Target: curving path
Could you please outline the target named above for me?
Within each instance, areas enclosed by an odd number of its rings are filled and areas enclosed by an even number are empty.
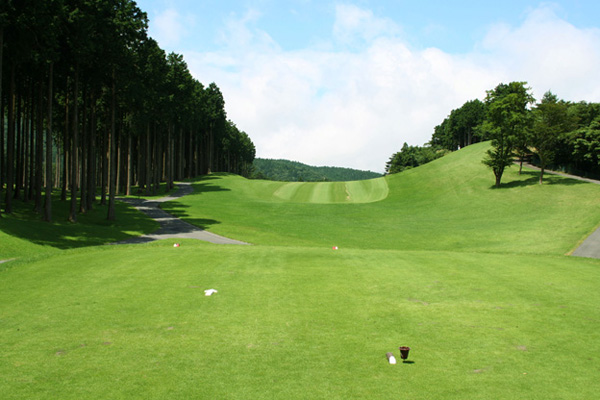
[[[120,201],[126,202],[155,220],[160,224],[160,228],[153,233],[113,243],[111,244],[134,244],[150,242],[156,240],[176,238],[186,238],[195,239],[217,244],[225,244],[248,245],[248,243],[220,236],[204,230],[175,217],[159,208],[160,203],[173,200],[194,192],[190,183],[181,182],[177,184],[177,191],[170,195],[162,198],[150,200],[130,198],[119,198]]]

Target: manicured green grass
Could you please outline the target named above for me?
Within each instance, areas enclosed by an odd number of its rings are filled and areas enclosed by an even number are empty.
[[[18,258],[0,265],[0,391],[3,399],[171,398],[278,399],[591,399],[600,391],[598,353],[600,345],[600,260],[564,256],[600,222],[600,186],[552,176],[541,187],[534,172],[507,171],[502,189],[493,189],[493,174],[480,163],[487,144],[471,146],[427,165],[371,183],[361,191],[354,183],[288,187],[282,182],[250,181],[231,175],[211,175],[194,182],[195,194],[164,205],[167,209],[213,231],[251,242],[253,246],[221,246],[190,240],[156,242],[142,245],[94,246],[155,227],[139,213],[121,204],[118,217],[125,224],[96,226],[82,216],[79,224],[45,224],[27,214],[0,220],[0,258]],[[389,350],[399,358],[398,346],[410,345],[409,364],[388,365],[385,355]],[[363,201],[344,201],[347,191]],[[214,296],[204,296],[204,289],[218,289]],[[98,209],[97,224],[106,214]]]
[[[383,178],[376,178],[376,179],[346,182],[323,182],[317,183],[293,182],[282,184],[273,194],[276,198],[292,202],[325,204],[346,203],[367,203],[379,201],[385,199],[388,194],[388,188],[387,181]]]
[[[247,180],[238,176],[212,175],[195,183],[197,194],[164,204],[163,208],[193,223],[205,226],[207,221],[215,221],[209,230],[254,244],[325,247],[335,245],[354,248],[530,253],[559,255],[570,252],[577,243],[591,233],[600,220],[600,186],[556,176],[547,176],[545,185],[537,184],[537,173],[528,170],[519,176],[516,166],[507,170],[500,189],[493,188],[493,174],[481,162],[488,143],[471,146],[418,168],[387,177],[389,193],[383,201],[360,204],[314,204],[312,196],[322,184],[309,183],[301,184]],[[338,185],[338,197],[344,190]],[[333,200],[335,194],[326,194]],[[290,188],[299,188],[295,193]]]
[[[16,262],[0,274],[0,333],[3,339],[0,387],[4,399],[37,398],[225,398],[229,399],[278,398],[344,399],[351,398],[485,399],[545,399],[594,398],[600,387],[596,355],[600,341],[599,274],[600,261],[570,258],[526,255],[485,255],[469,253],[326,249],[255,246],[216,246],[185,240],[179,249],[169,243],[67,251],[43,261],[27,263]],[[411,364],[388,365],[384,353],[409,344]],[[206,298],[203,289],[216,288],[218,293]]]

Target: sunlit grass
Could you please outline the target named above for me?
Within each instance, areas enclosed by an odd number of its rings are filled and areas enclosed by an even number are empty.
[[[520,176],[516,168],[508,169],[503,180],[503,187],[495,190],[493,175],[481,162],[487,143],[471,146],[418,168],[387,177],[389,192],[384,200],[365,204],[315,204],[313,196],[322,183],[290,183],[253,181],[230,175],[212,175],[195,183],[196,194],[162,205],[165,209],[191,222],[209,220],[218,222],[208,228],[214,232],[255,244],[276,245],[324,246],[335,245],[354,248],[533,253],[540,254],[565,254],[592,231],[600,220],[600,186],[556,176],[548,176],[544,185],[537,184],[537,172],[526,171]],[[339,188],[334,193],[345,195],[343,187],[327,184],[329,188]],[[319,198],[335,199],[335,195],[329,193]]]
[[[143,245],[69,251],[42,261],[14,264],[0,275],[0,333],[3,339],[0,388],[4,398],[231,398],[306,398],[317,399],[388,398],[394,391],[411,398],[436,399],[593,398],[599,389],[594,357],[600,338],[595,321],[599,321],[599,261],[530,255],[485,255],[467,253],[324,249],[252,246],[218,246],[187,240],[177,249],[168,242]],[[390,350],[397,355],[399,345],[410,345],[413,364],[388,365],[384,354]],[[204,297],[204,289],[218,289],[212,297]]]
[[[215,174],[194,182],[195,194],[166,204],[165,208],[213,231],[254,243],[253,247],[213,245],[193,240],[162,241],[139,245],[92,246],[150,230],[156,225],[137,212],[120,203],[116,225],[106,222],[103,208],[80,217],[80,224],[67,224],[64,206],[56,206],[56,223],[46,225],[28,211],[0,220],[0,258],[18,258],[0,265],[0,391],[2,399],[95,398],[160,399],[220,398],[229,399],[389,399],[592,399],[599,393],[597,353],[599,349],[600,260],[563,256],[600,222],[600,187],[551,176],[541,187],[534,172],[507,171],[502,189],[493,189],[493,174],[480,163],[486,144],[472,146],[430,164],[385,179],[389,191],[383,200],[363,203],[340,202],[349,185],[299,186],[285,196],[277,195],[285,183],[247,180],[233,175]],[[388,365],[385,355],[403,345],[411,346],[408,364]],[[373,181],[361,194],[367,197],[383,187]],[[219,291],[211,297],[203,295],[210,287]]]

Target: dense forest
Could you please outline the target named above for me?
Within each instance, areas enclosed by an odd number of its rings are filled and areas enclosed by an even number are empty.
[[[421,147],[404,145],[400,152],[394,153],[386,165],[386,173],[394,173],[426,163],[444,154],[480,141],[492,140],[492,148],[483,162],[493,170],[496,179],[496,186],[500,185],[503,170],[517,160],[528,160],[541,168],[540,184],[543,180],[543,173],[546,168],[563,171],[587,177],[600,178],[600,103],[570,102],[559,99],[558,96],[548,91],[539,102],[536,102],[526,82],[512,82],[508,84],[499,84],[496,88],[487,91],[484,101],[477,100],[468,101],[458,109],[454,110],[435,128],[430,142]]]
[[[0,4],[0,212],[11,213],[13,199],[29,200],[46,221],[52,218],[52,191],[59,188],[61,200],[71,202],[70,220],[75,222],[78,214],[91,209],[97,201],[108,206],[108,220],[115,219],[115,195],[130,193],[132,185],[145,194],[155,193],[161,181],[171,188],[174,181],[216,171],[231,172],[248,176],[255,156],[254,145],[248,135],[227,118],[223,95],[215,82],[206,86],[192,77],[182,56],[175,53],[166,54],[147,33],[148,18],[132,0],[3,0]]]
[[[253,178],[280,181],[316,182],[323,181],[350,181],[372,179],[382,175],[374,172],[358,170],[349,168],[321,166],[321,167],[307,165],[299,162],[279,159],[277,160],[256,158],[253,163],[254,169]]]

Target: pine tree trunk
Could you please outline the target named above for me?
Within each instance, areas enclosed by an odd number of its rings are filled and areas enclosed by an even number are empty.
[[[208,141],[208,163],[207,174],[211,174],[212,173],[214,152],[213,139],[213,129],[212,124],[211,124]]]
[[[100,205],[107,205],[106,199],[107,189],[108,188],[109,172],[110,149],[111,135],[110,128],[107,124],[102,142],[103,147],[102,164],[101,190],[101,198]],[[107,120],[109,117],[107,114]]]
[[[162,173],[162,162],[163,158],[162,155],[162,151],[160,143],[161,143],[158,139],[158,135],[156,131],[156,125],[155,123],[152,130],[153,132],[154,144],[153,148],[154,170],[153,178],[154,182],[152,186],[152,194],[156,195],[160,186],[160,177]]]
[[[45,194],[44,220],[48,222],[52,221],[52,207],[51,196],[53,183],[52,180],[53,173],[52,168],[52,150],[53,146],[52,139],[52,120],[53,106],[52,102],[53,96],[53,65],[52,61],[49,65],[48,76],[49,74],[48,85],[48,95],[46,139],[46,171]]]
[[[144,173],[145,180],[144,184],[145,188],[145,194],[150,196],[151,190],[152,167],[151,152],[151,142],[150,123],[148,123],[146,127],[145,148],[145,175]]]
[[[15,80],[16,66],[13,62],[11,66],[9,91],[8,110],[8,114],[6,162],[7,163],[6,170],[6,186],[5,211],[8,215],[12,213],[12,203],[14,179],[14,156],[15,124],[15,93],[16,89]]]
[[[80,199],[79,214],[85,214],[87,210],[88,187],[87,186],[87,164],[88,130],[88,116],[87,112],[88,108],[87,89],[85,86],[82,93],[83,103],[83,114],[81,124],[82,128],[81,133],[80,171]]]
[[[172,133],[171,135],[172,129],[172,125],[173,124],[169,123],[167,135],[166,148],[166,152],[165,156],[166,164],[165,168],[166,170],[166,180],[167,182],[166,189],[168,192],[171,188],[172,180],[172,158],[171,151],[172,145],[171,141]]]
[[[36,136],[35,156],[36,160],[35,165],[35,212],[41,214],[42,210],[42,195],[43,173],[43,157],[44,149],[43,151],[44,128],[43,97],[43,86],[41,80],[38,89],[37,123]]]
[[[14,182],[14,188],[13,199],[19,199],[21,194],[21,189],[24,181],[23,160],[23,149],[24,135],[22,131],[22,120],[21,116],[22,112],[21,108],[22,100],[20,92],[15,90],[15,103],[16,109],[14,117],[15,124],[14,135],[15,133],[16,151],[15,159],[16,163],[15,167],[16,175]]]
[[[109,199],[107,220],[112,221],[116,220],[115,204],[116,182],[116,148],[115,138],[116,134],[115,130],[116,126],[115,116],[116,110],[116,94],[115,71],[114,66],[112,72],[111,116],[110,155],[110,168],[109,191]]]
[[[2,194],[4,183],[5,166],[4,153],[4,112],[2,98],[2,86],[3,76],[2,72],[3,62],[3,46],[4,28],[0,26],[0,217],[2,217]]]
[[[93,209],[93,205],[96,199],[96,161],[97,163],[96,154],[96,142],[97,138],[96,133],[96,97],[93,91],[90,96],[90,105],[91,109],[90,122],[90,134],[88,156],[88,194],[87,207],[88,211]]]
[[[70,128],[69,103],[69,78],[67,77],[66,89],[65,94],[65,128],[63,134],[63,161],[62,180],[61,201],[66,201],[67,197],[68,180],[69,172],[68,174],[70,162],[69,155],[70,141],[70,137],[68,133]]]
[[[132,170],[131,166],[132,162],[131,163],[132,153],[132,140],[131,133],[128,137],[127,153],[126,162],[126,182],[125,195],[129,196],[130,194]]]
[[[77,62],[75,67],[74,78],[73,105],[73,113],[71,149],[70,156],[71,166],[70,183],[71,188],[70,211],[68,220],[73,223],[77,222],[77,184],[78,162],[78,138],[79,130],[78,126],[79,124],[78,117],[79,75],[79,63]]]

